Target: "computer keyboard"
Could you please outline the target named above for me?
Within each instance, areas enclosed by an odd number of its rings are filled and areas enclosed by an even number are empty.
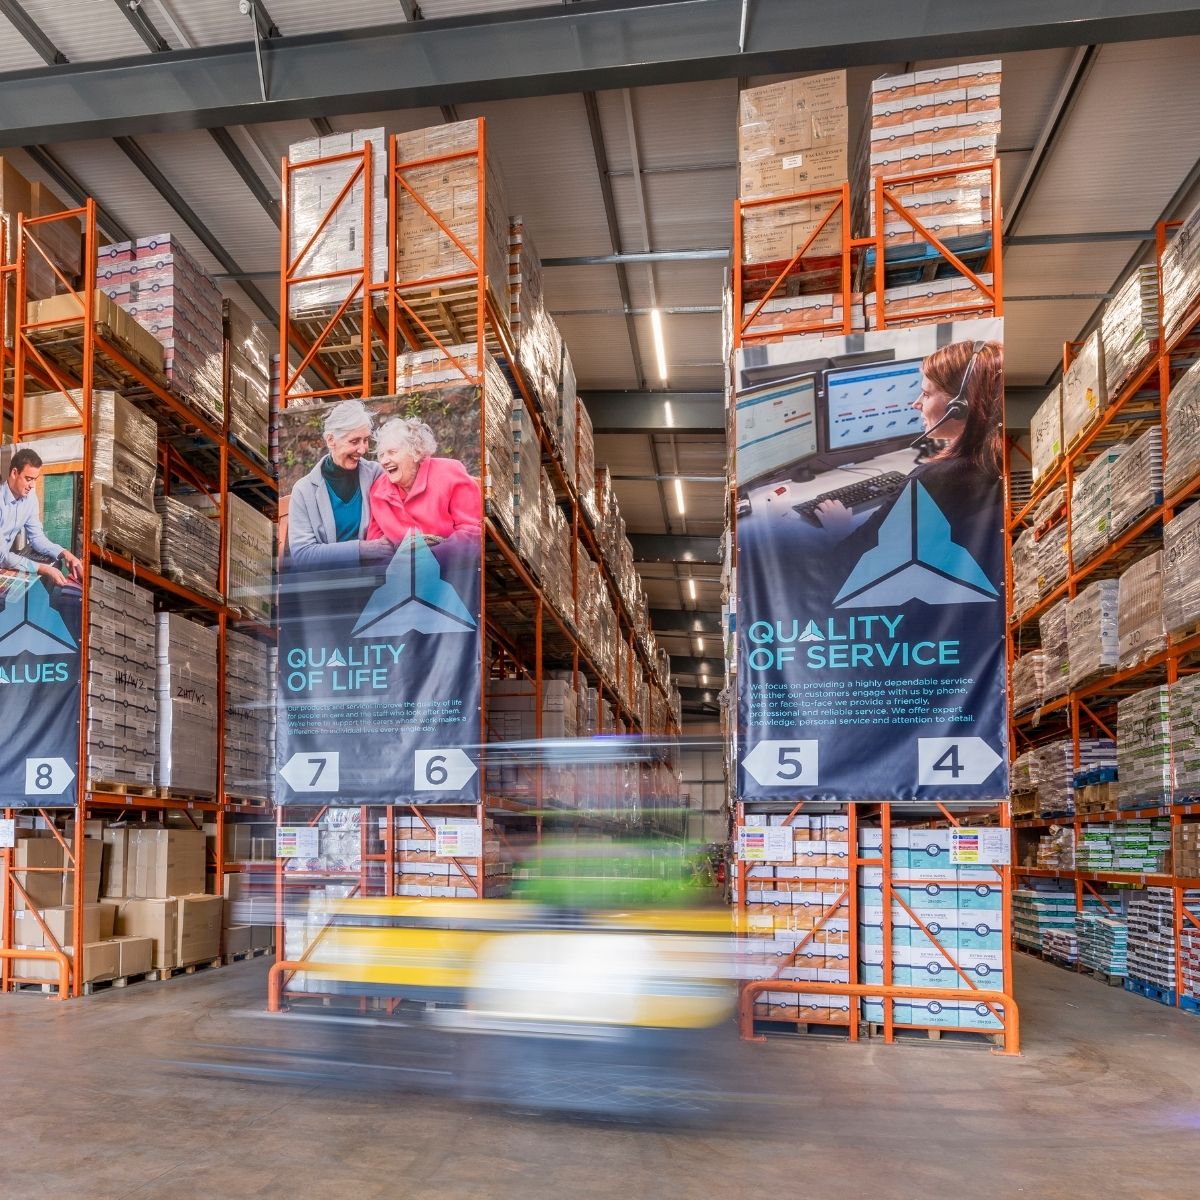
[[[904,487],[908,477],[898,472],[885,472],[831,491],[793,506],[795,511],[808,523],[818,527],[822,524],[815,510],[826,501],[840,501],[853,515],[872,508],[896,495]]]

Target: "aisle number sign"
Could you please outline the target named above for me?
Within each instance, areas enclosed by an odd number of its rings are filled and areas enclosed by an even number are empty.
[[[310,859],[319,857],[319,828],[312,826],[280,826],[277,831],[277,857],[291,859]]]
[[[435,853],[436,857],[459,858],[479,858],[482,853],[482,834],[479,825],[474,822],[461,825],[440,826],[436,829],[435,840]]]
[[[1011,832],[1008,828],[992,827],[959,827],[951,829],[950,863],[961,865],[984,865],[1005,866],[1011,863]]]
[[[794,862],[793,829],[789,826],[758,826],[742,826],[738,832],[738,856],[741,861],[750,862]]]

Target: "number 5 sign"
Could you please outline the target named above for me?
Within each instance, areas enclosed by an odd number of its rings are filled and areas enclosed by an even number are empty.
[[[781,787],[808,788],[818,783],[818,740],[761,740],[745,755],[742,765],[744,770],[763,787]]]

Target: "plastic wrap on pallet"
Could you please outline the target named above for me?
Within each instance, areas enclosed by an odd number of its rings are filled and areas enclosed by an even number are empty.
[[[1191,879],[1200,878],[1200,824],[1189,822],[1182,822],[1173,827],[1172,866],[1175,875]]]
[[[1119,657],[1118,618],[1119,582],[1113,578],[1095,582],[1085,587],[1074,597],[1067,600],[1069,681],[1071,689],[1076,689],[1088,680],[1110,672],[1116,667]]]
[[[1038,502],[1030,515],[1031,524],[1036,528],[1049,523],[1065,513],[1067,492],[1065,482],[1055,487]]]
[[[1173,796],[1175,803],[1191,803],[1200,798],[1200,674],[1184,675],[1169,687],[1170,724],[1174,778],[1173,783]],[[1200,871],[1179,870],[1177,863],[1177,874],[1200,878]]]
[[[220,524],[189,504],[169,496],[160,496],[154,505],[162,521],[160,569],[165,576],[201,594],[217,600],[222,599],[217,587],[220,563]]]
[[[479,191],[481,176],[479,157],[480,131],[477,121],[468,120],[395,135],[396,167],[404,185],[396,189],[396,276],[398,283],[431,285],[435,280],[444,292],[458,286],[473,287],[477,262],[495,299],[498,318],[507,323],[509,304],[509,253],[510,225],[503,181],[488,154],[482,175],[486,191],[484,221],[484,246],[480,248]],[[444,277],[457,275],[466,277],[457,281]],[[425,161],[424,167],[404,165]]]
[[[528,326],[523,332],[519,358],[522,369],[534,393],[534,397],[542,414],[548,432],[558,446],[562,382],[563,344],[560,332],[553,318],[543,307],[535,310]]]
[[[237,798],[270,799],[273,794],[274,757],[271,728],[274,699],[274,679],[269,648],[253,638],[231,630],[226,633],[225,679],[224,784],[226,794]]]
[[[87,710],[88,773],[91,780],[151,786],[155,781],[156,739],[156,671],[154,599],[148,589],[94,566],[90,567]]]
[[[1079,948],[1079,962],[1085,969],[1114,977],[1124,977],[1127,973],[1127,922],[1122,918],[1092,911],[1085,911],[1076,914],[1076,930]],[[1098,869],[1079,865],[1080,870]]]
[[[1100,333],[1107,390],[1114,398],[1151,355],[1157,340],[1158,328],[1157,266],[1151,264],[1139,267],[1106,305],[1101,320]]]
[[[1054,387],[1031,417],[1030,436],[1032,455],[1032,475],[1035,483],[1052,472],[1062,458],[1062,391],[1060,383]]]
[[[1168,992],[1174,992],[1177,981],[1175,895],[1173,888],[1149,887],[1130,894],[1127,908],[1128,926],[1127,961],[1129,978]],[[1194,913],[1200,908],[1200,891],[1183,891],[1181,897],[1184,908]],[[1191,923],[1184,917],[1184,928]]]
[[[578,404],[577,379],[569,351],[564,343],[562,349],[561,381],[558,414],[558,444],[565,473],[573,485],[577,485],[577,414]]]
[[[273,341],[265,324],[253,320],[235,304],[225,301],[225,327],[228,367],[229,420],[231,434],[249,451],[266,461],[269,451],[270,377]]]
[[[92,396],[91,432],[92,436],[92,479],[117,491],[148,509],[153,507],[157,462],[157,423],[119,394],[108,390],[94,390]],[[27,395],[24,400],[23,423],[26,429],[51,430],[82,423],[82,392],[73,389],[67,393],[53,392]]]
[[[1112,469],[1112,536],[1116,537],[1162,501],[1163,474],[1161,427],[1153,426],[1128,445]]]
[[[1021,616],[1035,606],[1040,598],[1038,548],[1032,529],[1025,529],[1014,539],[1012,549],[1012,563],[1013,585],[1012,606],[1014,614]]]
[[[1074,814],[1073,749],[1070,741],[1060,740],[1038,747],[1035,752],[1037,761],[1036,770],[1038,796],[1037,809],[1039,816],[1048,817]]]
[[[1075,891],[1054,892],[1028,889],[1020,889],[1014,892],[1012,905],[1013,915],[1014,941],[1036,950],[1042,950],[1050,933],[1063,931],[1073,928],[1076,911]]]
[[[165,351],[165,371],[172,390],[193,407],[219,425],[224,419],[224,344],[221,292],[174,236],[161,234],[99,248],[97,286],[160,341]]]
[[[1155,686],[1136,693],[1120,701],[1117,707],[1117,730],[1119,801],[1121,808],[1141,808],[1170,803],[1172,791],[1168,690],[1166,686]]]
[[[542,569],[541,514],[541,448],[532,417],[526,407],[524,399],[518,395],[512,401],[512,430],[514,467],[513,494],[514,519],[517,548],[535,576],[540,578]]]
[[[269,620],[273,611],[274,525],[271,519],[233,493],[227,493],[225,499],[228,515],[228,533],[226,549],[227,593],[226,602],[230,607],[239,609],[249,617]],[[219,518],[219,512],[214,499],[201,493],[177,497],[215,523]]]
[[[1070,871],[1075,869],[1075,831],[1072,827],[1052,826],[1049,832],[1038,840],[1036,863],[1039,869],[1062,870]],[[1049,941],[1050,934],[1047,934],[1047,939],[1043,941],[1043,948],[1048,950],[1052,947]]]
[[[156,614],[157,704],[159,734],[158,780],[163,786],[211,797],[216,791],[217,687],[218,640],[216,628],[201,626],[173,612]]]
[[[577,487],[581,505],[594,522],[596,515],[595,486],[595,452],[593,426],[586,406],[580,398],[577,402],[578,428],[577,455]]]
[[[1164,622],[1169,635],[1179,635],[1193,631],[1200,623],[1200,504],[1193,504],[1165,524],[1163,529],[1164,593]]]
[[[524,217],[516,216],[510,219],[509,236],[509,321],[515,347],[520,351],[523,336],[529,328],[536,312],[543,307],[543,280],[541,264]]]
[[[1071,509],[1071,539],[1072,559],[1076,569],[1083,567],[1111,541],[1113,536],[1112,527],[1115,467],[1127,447],[1119,445],[1106,449],[1080,474],[1072,480]]]
[[[1163,607],[1163,551],[1157,551],[1126,568],[1119,579],[1119,613],[1118,622],[1120,655],[1119,664],[1122,669],[1138,664],[1162,651],[1166,644]]]
[[[1036,791],[1038,780],[1038,758],[1036,749],[1031,749],[1022,752],[1014,759],[1010,769],[1010,788],[1013,793],[1024,793]]]
[[[571,530],[566,518],[556,499],[553,487],[544,471],[542,475],[542,525],[543,533],[542,578],[543,587],[552,603],[563,616],[574,621],[574,610],[572,598],[571,549]]]
[[[1070,687],[1069,642],[1069,600],[1064,598],[1047,609],[1039,618],[1039,629],[1044,659],[1044,686],[1043,703],[1067,693]]]
[[[1044,688],[1044,653],[1040,650],[1032,650],[1016,658],[1013,663],[1012,672],[1012,703],[1014,715],[1041,707]]]
[[[1200,361],[1197,361],[1176,381],[1167,399],[1167,455],[1164,474],[1165,490],[1172,495],[1193,480],[1200,471]]]
[[[1107,398],[1100,333],[1098,329],[1090,335],[1078,351],[1064,374],[1062,388],[1063,424],[1063,439],[1068,450],[1079,437],[1103,412],[1107,405]]]
[[[1062,521],[1047,530],[1037,540],[1038,585],[1041,596],[1046,596],[1067,579],[1069,571],[1067,522]]]
[[[133,560],[156,571],[160,568],[161,519],[156,512],[130,500],[124,494],[97,482],[92,488],[92,536],[97,545]]]
[[[1200,205],[1196,206],[1174,231],[1162,255],[1161,264],[1163,318],[1165,336],[1172,340],[1185,326],[1185,322],[1194,314],[1197,298],[1200,294]]]
[[[944,310],[963,308],[967,306],[985,306],[977,312],[962,314],[968,316],[986,315],[992,311],[991,303],[979,287],[963,276],[956,275],[949,278],[919,281],[886,288],[884,293],[887,325],[901,324],[908,326],[945,322],[950,319]],[[875,291],[868,289],[863,298],[866,329],[878,329],[878,315]],[[983,286],[990,288],[993,282],[992,273],[982,271],[977,277]],[[889,235],[889,242],[897,239]]]
[[[332,163],[316,161],[361,153],[367,142],[371,145],[370,214],[370,282],[381,283],[388,277],[388,224],[387,147],[384,129],[376,128],[310,138],[289,146],[288,161],[295,169],[290,174],[288,205],[289,256],[292,276],[300,280],[288,287],[286,306],[294,316],[338,306],[362,278],[367,231],[364,218],[364,179],[361,157],[340,158]],[[333,275],[338,272],[348,272],[331,278],[304,278]]]

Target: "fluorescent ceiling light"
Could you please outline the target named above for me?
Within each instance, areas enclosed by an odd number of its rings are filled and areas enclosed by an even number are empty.
[[[688,582],[689,596],[692,601],[697,601],[697,591],[695,577],[689,577]]]
[[[676,476],[673,480],[678,514],[682,516],[686,514],[685,500],[682,480]]]
[[[704,688],[708,686],[708,678],[707,674],[701,674],[701,684]]]
[[[654,345],[660,379],[664,383],[668,380],[668,376],[663,328],[661,312],[658,308],[652,308],[650,314]]]
[[[703,655],[704,651],[704,645],[702,636],[697,635],[695,640],[696,650],[698,655]]]
[[[673,414],[671,401],[664,401],[664,413],[665,423],[668,428],[674,428]]]

